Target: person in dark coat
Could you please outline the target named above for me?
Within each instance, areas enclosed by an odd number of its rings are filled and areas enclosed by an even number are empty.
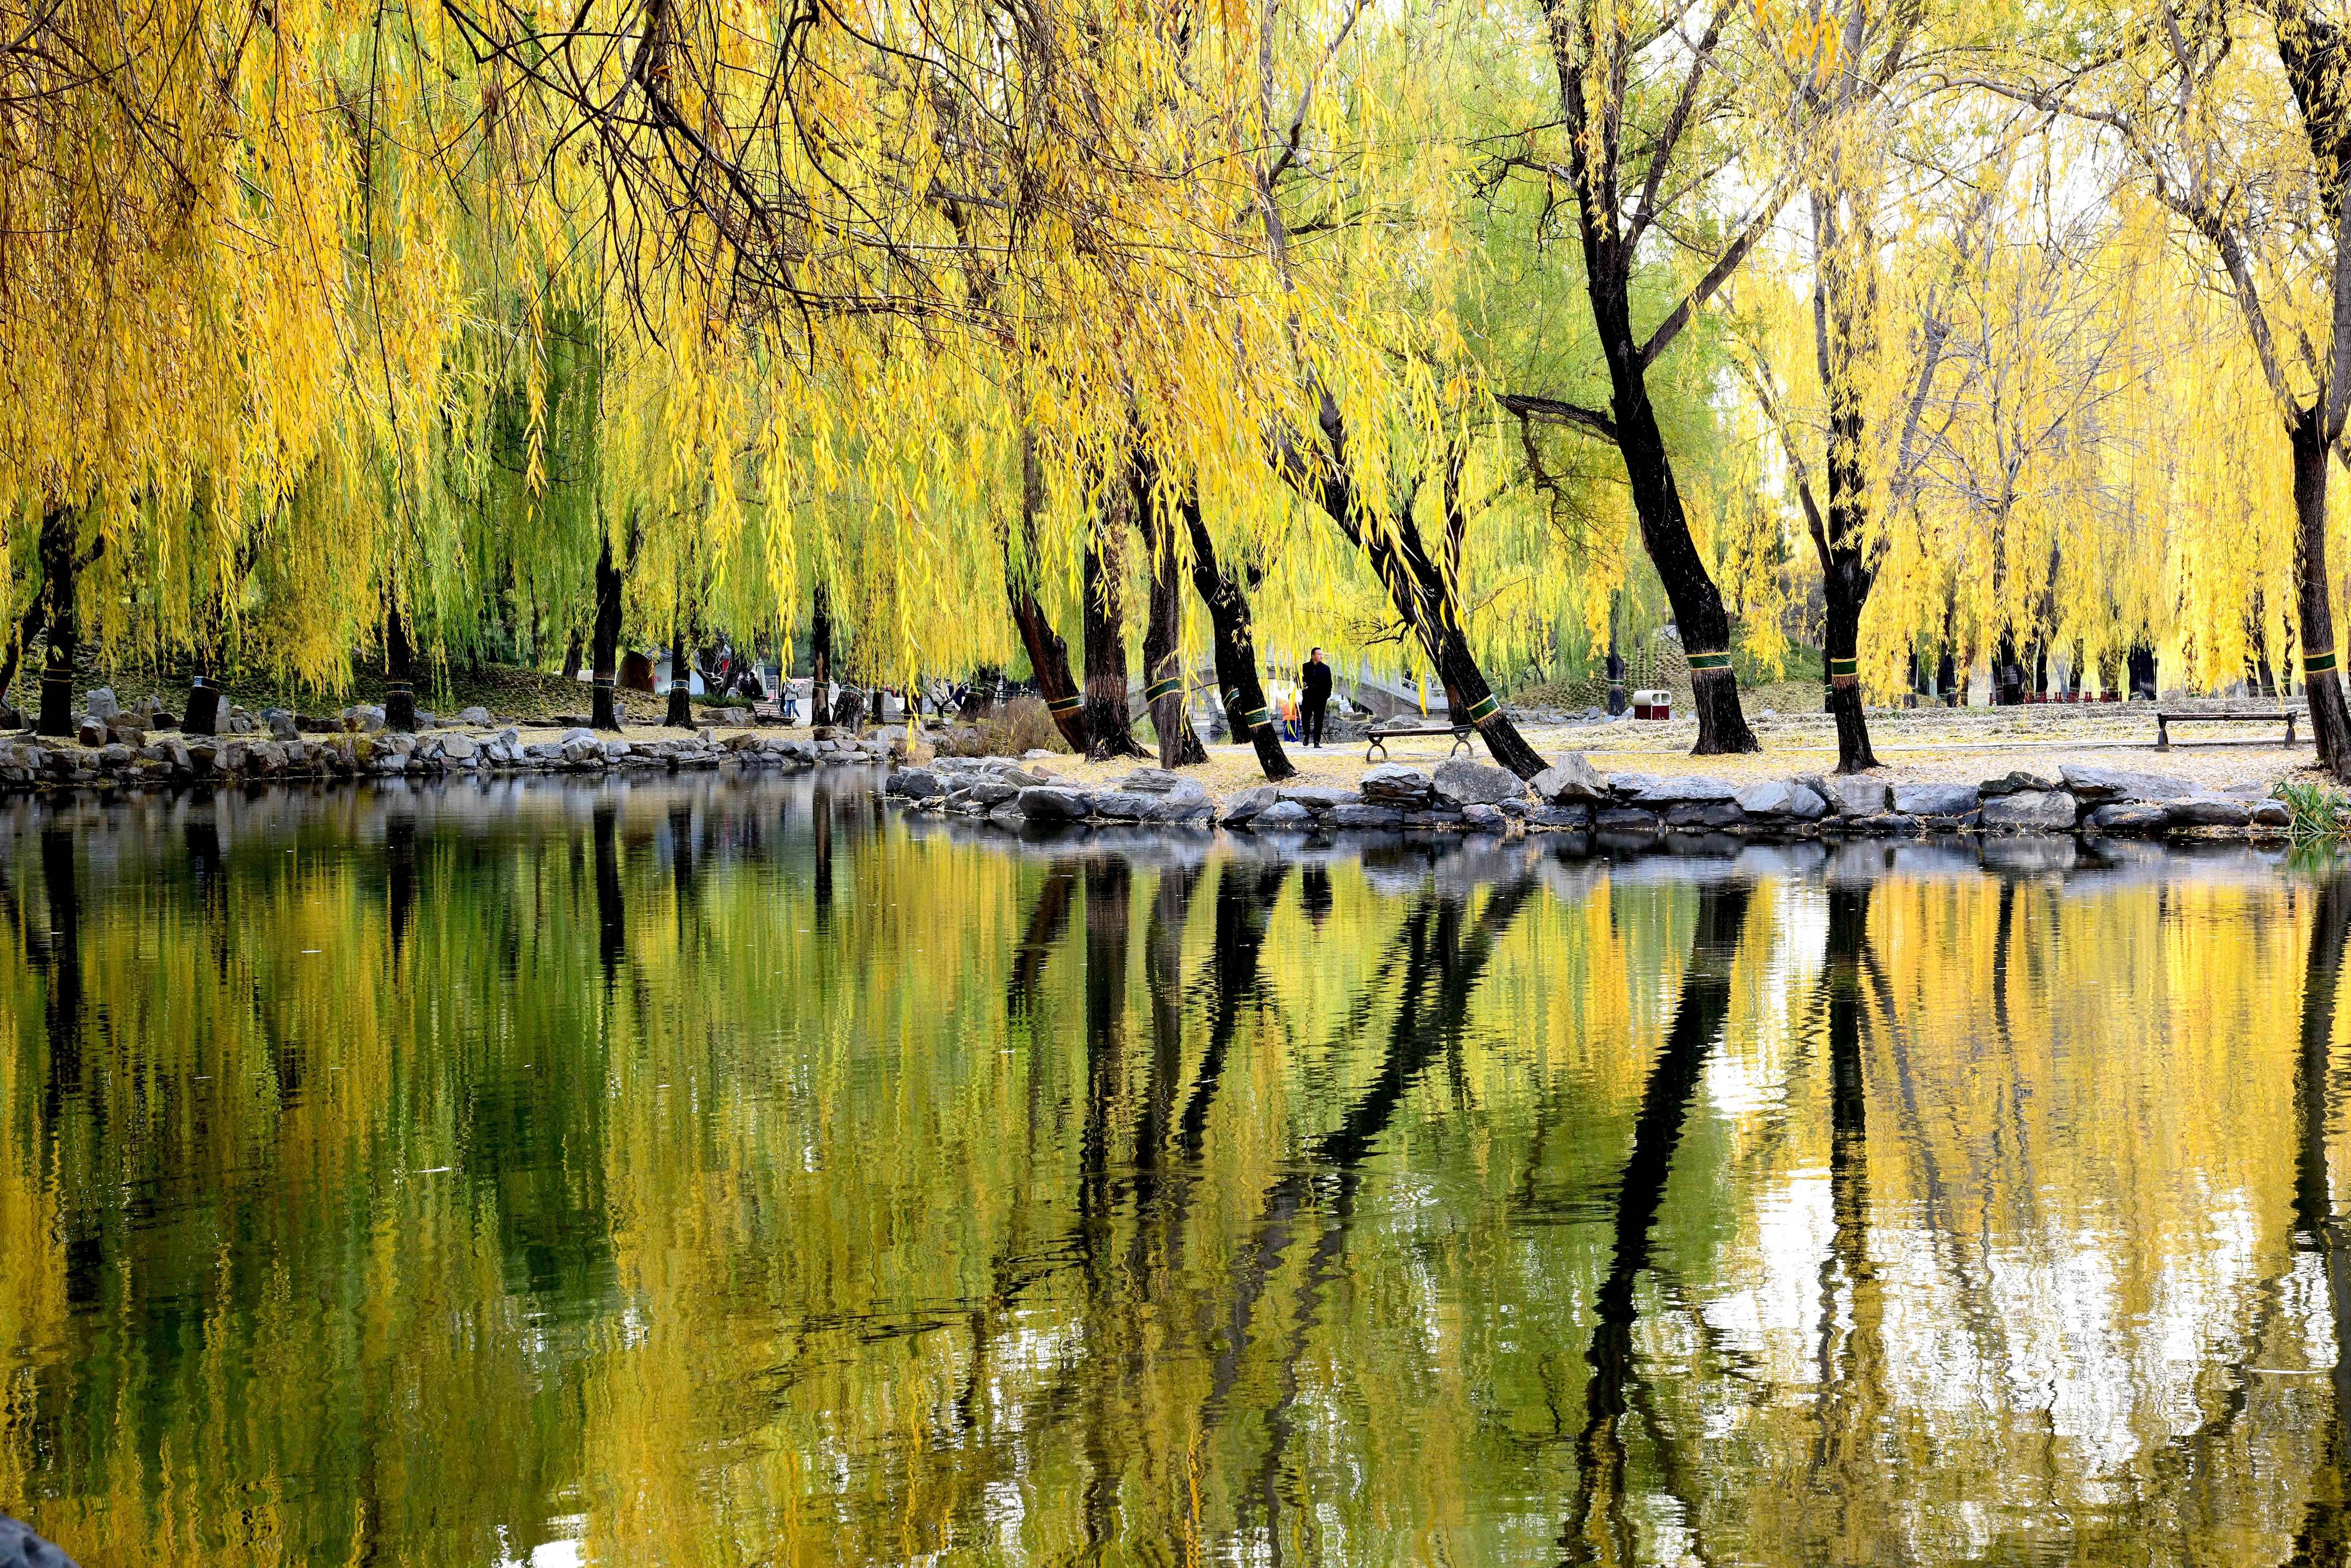
[[[1322,649],[1315,647],[1302,673],[1301,710],[1303,745],[1319,748],[1322,744],[1325,708],[1332,691],[1332,675],[1329,666],[1323,662]]]

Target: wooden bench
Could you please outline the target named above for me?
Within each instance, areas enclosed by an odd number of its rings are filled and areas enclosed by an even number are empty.
[[[1448,757],[1472,750],[1471,743],[1476,734],[1474,727],[1465,722],[1451,724],[1422,724],[1377,727],[1366,731],[1367,745],[1366,762],[1387,756],[1385,742],[1389,739],[1425,737],[1450,737],[1453,743]]]
[[[2179,709],[2167,710],[2158,708],[2156,715],[2158,732],[2156,749],[2170,750],[2169,725],[2179,723],[2284,723],[2284,745],[2290,747],[2297,744],[2296,727],[2306,709],[2277,707],[2273,708],[2208,710]]]

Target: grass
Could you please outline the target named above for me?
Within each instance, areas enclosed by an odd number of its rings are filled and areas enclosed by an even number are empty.
[[[2324,784],[2282,781],[2273,789],[2273,797],[2285,802],[2289,812],[2289,836],[2297,841],[2313,841],[2341,838],[2351,832],[2351,797]]]

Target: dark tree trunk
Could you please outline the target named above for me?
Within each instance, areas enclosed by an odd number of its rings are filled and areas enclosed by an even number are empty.
[[[591,727],[599,730],[618,731],[622,726],[616,692],[617,666],[622,615],[622,591],[624,579],[623,568],[615,562],[609,531],[603,539],[595,572],[596,599],[591,643]],[[633,536],[629,554],[634,555]]]
[[[1205,747],[1187,717],[1186,699],[1186,674],[1181,647],[1181,569],[1172,508],[1149,482],[1147,473],[1138,462],[1134,503],[1150,561],[1149,601],[1143,647],[1146,700],[1157,737],[1161,767],[1174,768],[1207,761]]]
[[[686,658],[684,614],[682,605],[674,622],[670,653],[671,684],[667,697],[664,725],[671,727],[692,728],[694,725],[690,696],[691,674]]]
[[[1024,437],[1021,519],[1027,560],[1016,562],[1008,535],[1005,538],[1006,589],[1011,614],[1029,656],[1040,693],[1059,732],[1072,752],[1082,757],[1089,751],[1083,699],[1071,669],[1066,643],[1052,625],[1034,594],[1028,572],[1033,571],[1037,557],[1037,517],[1043,503],[1043,481],[1031,442]]]
[[[2301,414],[2293,430],[2294,491],[2297,519],[2295,567],[2300,636],[2313,739],[2322,764],[2339,778],[2351,778],[2351,709],[2347,709],[2336,658],[2326,559],[2326,495],[2328,448],[2322,428],[2324,405],[2314,404]]]
[[[182,733],[192,736],[210,736],[217,734],[225,695],[218,675],[224,662],[222,635],[217,628],[199,649],[197,668],[192,673],[189,694],[181,725]],[[5,681],[0,679],[0,692],[5,692]]]
[[[816,727],[831,724],[831,688],[832,674],[831,623],[828,588],[820,581],[815,590],[811,625],[811,695],[809,722]]]
[[[413,653],[405,619],[396,601],[387,599],[384,636],[387,667],[387,693],[385,704],[386,729],[398,733],[410,733],[415,730],[417,711],[413,683]]]
[[[562,678],[568,682],[575,682],[582,665],[584,654],[584,640],[581,630],[576,625],[570,630],[562,667]]]
[[[73,695],[74,664],[78,647],[78,622],[75,582],[77,513],[59,507],[44,513],[37,543],[44,572],[48,614],[48,641],[38,709],[38,731],[43,737],[62,737],[73,736],[77,728]]]
[[[1123,636],[1123,526],[1114,519],[1097,517],[1089,529],[1083,564],[1085,703],[1084,722],[1089,742],[1087,755],[1092,761],[1146,755],[1134,737],[1129,712],[1128,669]]]
[[[1862,608],[1871,582],[1857,538],[1850,543],[1832,546],[1821,539],[1826,606],[1825,658],[1829,682],[1829,709],[1835,721],[1839,750],[1838,773],[1852,774],[1878,766],[1868,732],[1857,670],[1858,627]],[[1831,528],[1837,515],[1837,501],[1831,500]]]
[[[37,591],[17,625],[15,635],[10,641],[4,658],[0,658],[0,703],[5,703],[21,663],[23,655],[39,632],[47,605],[47,590],[45,581]]]
[[[1744,717],[1729,655],[1730,626],[1721,597],[1691,536],[1668,453],[1649,397],[1623,280],[1600,270],[1590,274],[1587,286],[1596,326],[1609,366],[1616,436],[1644,544],[1666,591],[1691,666],[1693,707],[1699,724],[1695,756],[1752,752],[1761,748]]]
[[[1180,503],[1193,548],[1193,582],[1210,616],[1217,681],[1233,733],[1249,738],[1267,780],[1277,782],[1295,776],[1296,770],[1287,760],[1278,729],[1269,712],[1260,682],[1248,598],[1237,580],[1221,569],[1199,509],[1196,492],[1186,493]]]

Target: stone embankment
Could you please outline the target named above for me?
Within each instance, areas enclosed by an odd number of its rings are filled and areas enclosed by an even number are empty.
[[[820,730],[810,740],[706,729],[623,738],[577,727],[530,740],[517,727],[489,729],[487,714],[468,709],[455,727],[440,726],[422,715],[417,734],[385,731],[380,708],[346,709],[340,734],[283,709],[230,712],[217,736],[194,736],[152,725],[169,716],[114,710],[85,716],[76,740],[0,740],[0,789],[130,789],[234,781],[353,779],[372,777],[553,772],[580,773],[670,771],[725,766],[801,769],[833,764],[879,764],[904,752],[899,731],[863,739]],[[92,707],[111,708],[111,696],[101,688]]]
[[[1370,768],[1354,788],[1314,783],[1259,786],[1219,802],[1196,782],[1158,768],[1140,768],[1108,789],[1080,789],[1055,779],[1045,758],[945,758],[894,772],[885,789],[916,810],[977,817],[1007,828],[1101,821],[1309,832],[1428,830],[1502,832],[1571,830],[1652,836],[1676,831],[1774,836],[1914,836],[1928,832],[2159,834],[2189,830],[2283,832],[2287,809],[2261,784],[2212,791],[2175,777],[2096,768],[2064,767],[2051,776],[2018,769],[1978,784],[1894,784],[1876,778],[1817,775],[1747,784],[1697,776],[1603,775],[1573,753],[1529,782],[1498,768],[1458,758],[1427,771],[1395,763]]]

